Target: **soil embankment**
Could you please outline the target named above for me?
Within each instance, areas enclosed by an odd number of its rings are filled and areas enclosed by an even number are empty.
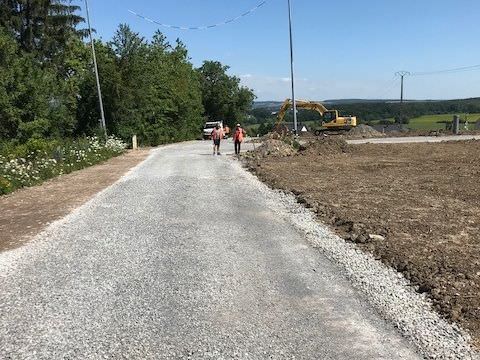
[[[457,322],[470,331],[479,346],[480,340],[480,188],[478,181],[480,174],[480,141],[458,142],[430,144],[384,144],[348,145],[342,138],[331,138],[315,141],[295,151],[279,144],[282,140],[268,139],[262,148],[270,150],[248,155],[245,160],[248,167],[272,187],[296,193],[298,201],[313,209],[321,221],[329,225],[346,240],[352,242],[402,273],[420,293],[426,293],[438,311],[450,320]]]

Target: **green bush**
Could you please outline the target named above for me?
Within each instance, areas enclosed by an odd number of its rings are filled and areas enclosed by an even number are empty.
[[[3,144],[0,149],[0,194],[7,194],[19,188],[38,184],[48,179],[93,165],[123,153],[127,145],[122,141],[112,137],[105,141],[95,137],[90,137],[81,139],[64,141],[54,140],[32,139],[21,145],[9,144]]]

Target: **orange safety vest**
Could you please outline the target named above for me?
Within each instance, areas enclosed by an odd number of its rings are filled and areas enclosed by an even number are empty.
[[[234,141],[237,142],[243,142],[245,133],[245,131],[240,127],[235,130],[234,137]]]

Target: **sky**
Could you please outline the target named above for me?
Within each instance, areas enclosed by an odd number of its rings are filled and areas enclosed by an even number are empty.
[[[400,96],[400,81],[393,75],[400,70],[419,72],[449,69],[480,64],[480,27],[478,21],[480,14],[480,1],[476,0],[291,0],[293,11],[293,30],[295,62],[296,98],[311,100],[362,98],[396,98]],[[185,31],[160,27],[130,14],[129,9],[162,23],[184,26],[197,26],[214,24],[241,14],[257,5],[262,0],[89,0],[92,25],[97,31],[96,35],[106,41],[111,39],[119,24],[126,23],[148,41],[159,28],[172,43],[179,37],[186,45],[193,64],[199,67],[204,60],[217,60],[230,66],[230,74],[240,77],[243,84],[253,89],[259,101],[282,100],[291,96],[287,0],[270,0],[253,14],[228,25],[205,30]],[[480,96],[480,67],[478,70],[425,76],[410,76],[405,78],[405,97],[409,99],[448,99]],[[80,6],[84,1],[75,0]]]

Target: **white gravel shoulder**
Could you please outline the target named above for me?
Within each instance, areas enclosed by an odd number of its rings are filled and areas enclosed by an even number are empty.
[[[136,176],[137,171],[146,165],[151,158],[155,156],[156,153],[169,145],[152,150],[146,159],[130,169],[129,171],[113,184],[102,190],[96,194],[89,200],[66,216],[51,223],[29,242],[28,246],[24,246],[2,252],[0,258],[0,278],[6,278],[15,270],[22,260],[27,260],[49,246],[48,241],[53,233],[61,231],[62,227],[66,226],[73,220],[81,216],[78,210],[81,209],[87,211],[98,205],[115,184],[127,181],[131,178]]]
[[[347,140],[347,143],[352,145],[359,144],[391,144],[414,143],[437,143],[451,141],[459,141],[480,140],[480,136],[476,135],[452,135],[448,136],[423,136],[401,137],[395,137],[373,138],[363,139]]]
[[[397,327],[403,335],[416,345],[423,356],[432,359],[480,359],[480,355],[472,348],[470,336],[456,325],[449,323],[438,315],[426,297],[414,291],[407,280],[399,273],[375,259],[371,255],[364,252],[337,236],[324,225],[317,221],[314,213],[297,202],[294,195],[271,189],[257,178],[246,170],[237,162],[234,166],[242,169],[250,180],[253,186],[258,188],[265,196],[269,208],[281,217],[290,221],[296,228],[304,233],[310,243],[332,261],[339,265],[355,287],[365,294],[369,301],[383,316]]]
[[[50,226],[27,246],[0,254],[0,358],[190,358],[190,351],[198,350],[196,358],[254,358],[312,358],[338,359],[365,358],[388,358],[405,347],[396,340],[397,333],[377,315],[363,309],[364,300],[349,297],[350,286],[342,274],[327,268],[330,263],[305,244],[301,251],[298,242],[306,237],[310,243],[340,268],[356,287],[365,294],[384,317],[394,323],[425,357],[440,359],[480,359],[470,347],[468,336],[439,317],[424,297],[414,292],[403,277],[336,236],[317,221],[314,214],[297,203],[294,196],[271,190],[236,162],[223,157],[211,158],[210,147],[194,144],[177,148],[163,147],[152,151],[150,157],[115,184],[101,192],[80,208]],[[221,233],[209,221],[215,209],[229,224]],[[323,261],[324,277],[310,271],[310,261]],[[254,190],[233,202],[230,191],[245,192]],[[217,189],[217,201],[207,202],[212,195],[204,189]],[[397,358],[411,358],[409,348],[397,354]],[[214,207],[223,198],[227,206]],[[240,211],[244,215],[238,219],[232,216]],[[191,207],[193,198],[200,206]],[[370,343],[368,329],[373,330]]]

